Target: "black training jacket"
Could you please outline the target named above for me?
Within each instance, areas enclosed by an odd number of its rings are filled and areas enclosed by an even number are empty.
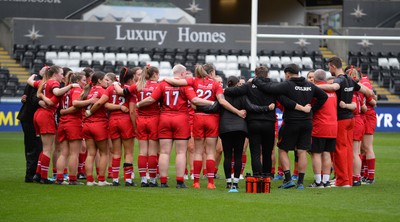
[[[265,93],[281,94],[287,97],[287,99],[293,100],[296,103],[304,106],[312,103],[313,98],[317,98],[312,108],[312,111],[316,111],[324,104],[328,97],[326,93],[318,87],[311,83],[306,81],[304,77],[293,77],[288,80],[280,83],[267,83],[259,78],[255,78],[252,83]],[[283,118],[285,123],[296,122],[300,122],[306,120],[312,120],[312,112],[308,113],[303,112],[295,110],[294,107],[287,107],[284,105],[288,104],[284,101],[281,103],[285,106]]]
[[[348,76],[344,74],[339,74],[336,79],[335,77],[334,83],[338,83],[340,85],[340,89],[336,91],[337,98],[337,110],[338,120],[349,119],[353,118],[353,111],[348,109],[344,109],[339,106],[340,101],[344,101],[347,104],[351,103],[354,91],[359,91],[361,87],[352,79]]]
[[[264,93],[257,88],[256,86],[251,83],[246,83],[241,86],[237,87],[232,87],[225,89],[224,94],[227,97],[233,97],[246,95],[251,103],[255,105],[262,106],[267,106],[273,103],[276,105],[276,99],[274,95]],[[267,110],[264,112],[248,112],[246,117],[247,121],[258,120],[270,121],[275,122],[276,120],[276,116],[275,109],[271,110]],[[262,81],[266,83],[271,83],[271,80],[268,78],[258,78]]]

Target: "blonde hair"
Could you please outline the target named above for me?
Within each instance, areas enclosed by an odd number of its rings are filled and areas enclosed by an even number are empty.
[[[37,95],[38,95],[42,92],[47,81],[56,73],[61,72],[59,71],[63,69],[60,66],[54,65],[50,67],[47,67],[42,80],[38,88]]]
[[[137,91],[141,91],[145,86],[146,85],[146,81],[150,79],[157,73],[159,73],[159,69],[157,67],[151,66],[145,66],[142,71],[142,73],[137,83],[136,82],[137,87]]]

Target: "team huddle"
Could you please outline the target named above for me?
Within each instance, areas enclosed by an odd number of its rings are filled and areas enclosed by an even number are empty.
[[[300,77],[298,65],[290,64],[284,69],[286,81],[278,83],[268,78],[268,68],[261,66],[256,68],[254,78],[241,85],[238,77],[230,76],[227,81],[227,88],[223,89],[213,64],[196,65],[194,76],[182,65],[175,65],[172,70],[174,76],[159,81],[159,71],[157,67],[150,66],[121,69],[119,76],[87,68],[80,72],[73,72],[57,66],[45,67],[39,73],[42,79],[33,74],[28,80],[29,85],[36,88],[40,106],[34,114],[33,120],[36,134],[40,135],[43,149],[39,157],[34,181],[44,184],[54,183],[47,178],[51,160],[56,170],[55,184],[82,185],[77,179],[86,179],[86,186],[120,186],[119,176],[122,159],[124,186],[134,186],[134,137],[138,140],[139,153],[137,161],[141,187],[168,187],[168,174],[171,152],[175,145],[176,188],[186,188],[187,163],[191,166],[193,188],[200,189],[201,168],[207,171],[208,189],[216,189],[214,181],[219,163],[218,144],[220,139],[224,158],[223,166],[228,189],[239,190],[239,181],[243,172],[242,153],[249,143],[253,176],[275,178],[275,143],[279,149],[279,173],[275,179],[284,179],[280,188],[285,189],[293,187],[304,189],[304,178],[307,165],[307,153],[311,154],[314,177],[314,182],[307,187],[314,188],[359,186],[363,182],[367,184],[374,184],[375,157],[372,146],[376,120],[374,108],[376,100],[369,80],[352,67],[344,72],[339,57],[329,59],[329,71],[334,76],[333,83],[327,83],[326,73],[322,70],[311,71],[306,78]],[[291,174],[288,151],[296,151],[298,163],[296,167],[298,174],[295,181]],[[276,107],[283,111],[283,122],[278,133]],[[106,182],[108,168],[108,177],[112,177],[112,183]],[[335,175],[336,181],[331,184],[331,174]],[[68,183],[63,177],[68,172]],[[189,150],[192,155],[187,162]]]

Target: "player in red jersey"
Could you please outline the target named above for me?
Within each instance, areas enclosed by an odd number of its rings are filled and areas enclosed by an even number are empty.
[[[41,107],[35,112],[34,117],[34,124],[36,133],[41,135],[41,139],[43,144],[43,151],[39,157],[40,164],[40,177],[36,174],[36,178],[41,178],[39,182],[43,184],[53,183],[47,179],[50,162],[50,158],[52,151],[55,138],[56,129],[55,118],[55,114],[59,98],[57,97],[61,96],[73,87],[78,85],[72,85],[72,84],[62,88],[60,88],[60,82],[63,77],[63,71],[61,67],[57,66],[52,66],[47,68],[43,80],[34,81],[34,77],[37,75],[33,75],[27,80],[28,84],[38,89],[38,98],[44,100],[47,106],[46,108]]]
[[[138,108],[152,104],[162,98],[162,109],[160,114],[159,127],[160,153],[159,162],[161,187],[168,187],[167,182],[169,159],[173,143],[175,140],[176,154],[176,172],[177,188],[188,188],[184,183],[184,174],[186,163],[186,157],[187,145],[190,134],[190,127],[188,123],[189,119],[187,101],[189,100],[196,105],[212,105],[214,102],[196,97],[193,88],[188,86],[184,87],[177,87],[162,81],[149,97],[136,104]],[[186,68],[182,65],[179,64],[174,66],[173,71],[174,78],[180,79],[184,79],[186,74]]]
[[[364,166],[362,170],[364,171],[363,175],[362,182],[366,184],[372,184],[376,181],[374,180],[375,170],[375,154],[373,148],[373,138],[377,122],[376,113],[374,109],[376,105],[376,97],[367,97],[365,102],[367,107],[367,111],[363,114],[365,122],[365,133],[362,140],[361,146],[361,150],[363,154],[362,157],[362,161]],[[367,87],[368,89],[372,90],[372,85],[366,74],[362,76],[360,83]]]
[[[109,111],[109,134],[112,141],[111,149],[112,157],[111,165],[112,169],[113,186],[119,186],[119,175],[122,152],[122,146],[123,144],[125,161],[123,165],[125,186],[136,186],[132,180],[133,164],[133,153],[135,130],[134,124],[136,116],[134,108],[134,102],[132,96],[120,96],[115,88],[116,84],[110,84],[106,91],[96,103],[91,107],[90,112],[95,112],[104,105]],[[124,67],[120,73],[120,80],[124,87],[128,87],[133,84],[133,73]],[[105,78],[109,78],[111,80],[115,80],[112,75],[107,74]]]
[[[214,180],[215,156],[216,147],[218,135],[219,118],[219,114],[208,114],[196,111],[194,116],[193,135],[195,139],[194,173],[194,179],[193,188],[200,188],[200,184],[199,182],[202,165],[202,158],[204,151],[204,147],[207,155],[206,158],[206,165],[208,177],[208,182],[207,189],[215,189]],[[223,90],[220,84],[212,79],[215,77],[215,68],[210,64],[205,64],[203,65],[197,65],[195,71],[196,77],[179,81],[171,79],[165,79],[166,81],[175,85],[188,85],[193,86],[193,88],[196,92],[198,97],[211,101],[218,101],[226,109],[244,118],[246,115],[246,110],[238,110],[226,101],[223,94]]]
[[[60,103],[61,108],[60,113],[60,119],[57,131],[57,138],[60,144],[60,154],[57,160],[57,169],[56,184],[64,184],[63,179],[64,168],[66,167],[68,161],[69,173],[69,185],[81,185],[77,180],[77,175],[79,154],[82,143],[82,114],[81,110],[76,108],[72,105],[74,100],[78,100],[82,90],[87,84],[84,72],[79,72],[77,73],[69,73],[66,77],[66,85],[76,83],[78,83],[80,87],[73,88],[62,96]]]
[[[336,93],[332,91],[325,91],[329,98],[320,109],[313,113],[313,117],[312,122],[313,126],[312,133],[312,139],[311,154],[314,177],[314,182],[307,187],[311,188],[330,188],[330,172],[332,164],[331,159],[331,153],[335,151],[336,146],[337,126],[337,100]],[[325,70],[319,69],[314,72],[313,78],[315,85],[321,85],[326,84],[326,75]]]
[[[361,161],[360,154],[361,142],[365,131],[364,120],[362,115],[366,110],[367,108],[364,103],[364,94],[356,91],[353,95],[353,101],[356,105],[356,107],[353,111],[355,123],[354,127],[353,138],[353,186],[361,186]],[[354,79],[358,83],[360,79],[360,73],[352,67],[348,72],[348,75]]]
[[[157,165],[157,155],[159,151],[158,134],[158,128],[160,108],[159,103],[153,103],[151,106],[142,107],[137,109],[136,125],[137,127],[137,136],[139,143],[138,168],[141,179],[141,187],[157,187],[158,185],[156,181]],[[150,96],[153,91],[158,87],[159,71],[157,67],[149,66],[145,66],[137,82],[129,87],[123,89],[119,86],[115,86],[117,93],[123,95],[130,95],[133,97],[139,102]],[[146,175],[147,168],[148,168],[150,179],[150,183],[148,183]]]
[[[97,151],[99,151],[100,157],[99,163],[98,186],[102,186],[111,185],[105,181],[105,175],[108,158],[108,149],[107,145],[108,133],[108,119],[106,109],[103,105],[95,112],[91,111],[93,104],[85,106],[86,111],[83,123],[83,137],[85,140],[88,154],[86,160],[85,165],[87,180],[87,185],[90,186],[97,185],[94,181],[93,172],[93,165]],[[102,95],[106,93],[107,82],[104,79],[105,73],[96,70],[92,77],[92,83],[87,85],[80,97],[81,102],[75,101],[74,105],[78,108],[82,107],[82,103],[88,102],[84,100],[95,100],[101,98]]]

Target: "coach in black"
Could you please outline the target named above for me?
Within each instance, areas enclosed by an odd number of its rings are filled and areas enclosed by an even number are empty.
[[[21,123],[24,134],[24,142],[25,150],[26,166],[25,183],[33,182],[33,178],[35,174],[39,156],[42,150],[42,142],[40,137],[36,135],[33,121],[33,117],[35,112],[39,107],[39,103],[40,99],[36,95],[37,89],[27,84],[24,90],[24,94],[21,99],[22,105],[17,118]],[[37,75],[34,80],[38,80],[42,79],[41,75]],[[41,70],[39,74],[43,73]]]
[[[276,100],[274,95],[269,94],[265,94],[251,83],[246,83],[238,87],[225,88],[224,95],[231,97],[247,95],[248,98],[252,104],[260,106],[270,106],[270,110],[266,110],[265,112],[248,112],[246,118],[247,122],[248,134],[251,156],[253,175],[257,176],[271,176],[271,170],[272,166],[271,153],[274,145],[275,135],[275,120],[276,122],[275,106]],[[268,69],[262,66],[255,69],[255,76],[269,83],[268,73]],[[261,153],[262,155],[262,163],[261,160]]]
[[[285,174],[285,178],[281,187],[279,188],[287,189],[295,186],[294,182],[291,179],[290,168],[290,164],[288,155],[288,151],[296,149],[298,151],[299,177],[297,185],[297,189],[304,189],[303,183],[306,167],[307,169],[307,160],[306,153],[311,147],[312,117],[312,112],[310,112],[312,100],[316,97],[316,100],[312,107],[312,110],[317,110],[324,104],[327,99],[327,96],[325,92],[306,80],[304,77],[298,77],[299,69],[297,65],[293,64],[289,64],[284,70],[287,81],[281,83],[267,84],[263,81],[257,78],[253,79],[253,84],[265,93],[282,94],[297,103],[298,105],[294,106],[283,103],[284,107],[283,122],[279,132],[279,141],[278,139],[279,155],[280,161]],[[302,108],[301,109],[297,108],[299,104]]]

